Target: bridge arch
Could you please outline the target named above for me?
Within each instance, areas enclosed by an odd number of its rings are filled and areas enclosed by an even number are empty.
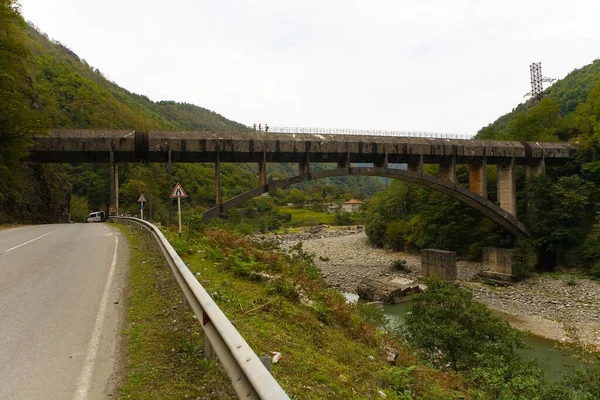
[[[362,167],[358,168],[340,168],[305,174],[277,181],[273,181],[227,200],[221,204],[209,209],[203,213],[203,220],[207,221],[232,208],[236,207],[253,198],[273,190],[286,187],[295,184],[307,181],[322,179],[330,177],[351,176],[372,176],[396,179],[419,185],[445,194],[466,204],[516,236],[530,236],[527,227],[514,216],[494,203],[450,181],[443,181],[436,177],[417,172],[381,167]]]

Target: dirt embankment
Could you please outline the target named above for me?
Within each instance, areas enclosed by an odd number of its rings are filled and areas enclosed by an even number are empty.
[[[510,286],[496,288],[481,284],[476,280],[476,276],[483,268],[481,263],[458,260],[458,280],[465,286],[471,288],[476,299],[497,311],[516,328],[528,330],[537,335],[555,340],[566,340],[563,322],[576,327],[579,335],[586,343],[593,344],[600,348],[600,284],[593,281],[581,279],[573,281],[555,279],[545,276],[537,276]],[[357,227],[333,231],[326,230],[315,234],[306,233],[271,236],[286,247],[302,241],[305,250],[316,255],[315,260],[324,278],[329,285],[345,292],[356,292],[356,286],[365,277],[396,276],[420,280],[420,256],[398,252],[391,252],[371,247],[362,229]],[[396,271],[392,266],[393,262],[399,259],[405,259],[412,272],[408,273]]]

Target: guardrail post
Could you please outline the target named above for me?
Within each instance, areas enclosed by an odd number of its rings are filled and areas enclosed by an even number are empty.
[[[204,351],[204,355],[206,359],[212,359],[216,357],[216,355],[212,345],[211,344],[209,338],[205,329],[204,330],[204,326],[211,322],[208,316],[204,310],[202,310],[202,323],[203,331]]]
[[[185,294],[186,293],[182,291],[182,305],[186,308],[190,308],[190,305],[188,300]]]

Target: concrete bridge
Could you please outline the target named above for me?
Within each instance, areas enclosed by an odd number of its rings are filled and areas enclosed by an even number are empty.
[[[516,189],[515,166],[524,165],[529,176],[544,173],[546,166],[560,166],[574,156],[575,148],[563,143],[463,140],[457,139],[319,134],[288,134],[272,132],[192,132],[154,131],[148,132],[92,130],[52,130],[49,136],[36,138],[29,157],[30,162],[91,163],[110,163],[111,208],[118,213],[118,163],[135,162],[198,162],[215,164],[216,206],[204,213],[205,221],[258,195],[300,182],[333,176],[356,175],[389,177],[415,183],[446,194],[459,200],[479,211],[515,235],[529,235],[527,228],[516,218]],[[220,189],[220,162],[258,163],[258,188],[223,202]],[[299,175],[280,181],[267,182],[267,166],[268,162],[299,163]],[[495,165],[497,172],[498,205],[487,199],[487,165]],[[456,185],[456,164],[466,164],[469,168],[469,190]],[[311,173],[311,163],[335,163],[337,169]],[[424,174],[424,164],[438,164],[439,177]],[[351,163],[372,163],[374,168],[352,168]],[[408,164],[408,171],[387,167],[393,163]]]

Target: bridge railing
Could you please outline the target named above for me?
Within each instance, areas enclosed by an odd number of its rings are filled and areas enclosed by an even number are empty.
[[[292,127],[269,127],[268,132],[274,133],[293,134],[329,134],[352,135],[375,136],[427,138],[459,139],[464,140],[468,140],[472,139],[474,135],[470,134],[446,133],[432,132],[404,131],[382,130],[343,129],[327,128]]]
[[[231,380],[233,388],[240,399],[290,399],[287,395],[262,363],[259,358],[213,300],[179,256],[160,230],[154,225],[141,219],[129,217],[110,217],[110,220],[126,224],[147,232],[156,242],[180,287],[183,291],[184,299],[193,311],[201,325],[204,333],[204,353],[207,358],[217,357]]]

